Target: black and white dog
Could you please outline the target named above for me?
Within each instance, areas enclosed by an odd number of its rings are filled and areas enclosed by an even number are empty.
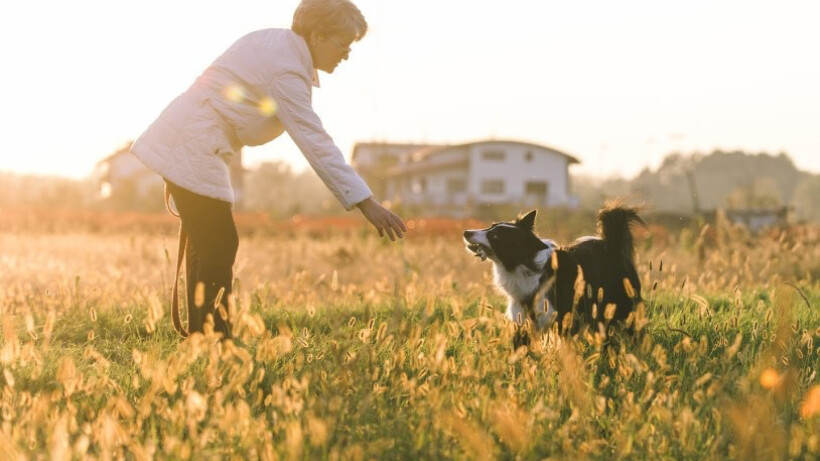
[[[493,263],[495,284],[508,296],[507,318],[521,325],[529,318],[537,331],[544,331],[556,321],[563,332],[575,332],[581,323],[620,321],[625,321],[640,300],[641,285],[633,260],[634,249],[631,228],[638,224],[645,225],[635,209],[612,203],[605,205],[598,213],[598,237],[584,237],[565,247],[560,247],[553,240],[541,239],[534,233],[535,210],[512,222],[497,223],[486,229],[464,231],[463,236],[467,249],[482,260],[490,259]],[[571,311],[571,315],[565,325],[565,318]]]

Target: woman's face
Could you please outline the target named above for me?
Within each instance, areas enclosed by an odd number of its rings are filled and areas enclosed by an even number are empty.
[[[311,52],[315,68],[331,74],[340,62],[347,59],[350,52],[350,46],[356,37],[352,33],[345,35],[315,35],[311,44]]]

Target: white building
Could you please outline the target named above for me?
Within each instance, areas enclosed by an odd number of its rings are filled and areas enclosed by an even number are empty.
[[[99,186],[99,192],[102,198],[108,198],[117,194],[122,194],[125,188],[130,195],[141,197],[148,196],[152,191],[163,188],[163,181],[161,177],[147,168],[134,156],[130,154],[130,143],[98,162],[94,172],[94,176]]]
[[[578,197],[571,196],[568,167],[580,162],[573,156],[545,146],[509,140],[488,140],[457,145],[437,146],[397,145],[391,149],[389,145],[372,143],[358,144],[354,150],[352,162],[380,197],[399,202],[403,205],[456,216],[470,213],[478,207],[486,205],[512,205],[525,207],[578,206]]]
[[[414,153],[424,149],[444,146],[421,144],[409,144],[374,142],[357,143],[354,148],[351,159],[351,164],[364,179],[379,199],[386,198],[386,176],[388,171],[400,164],[407,162]]]

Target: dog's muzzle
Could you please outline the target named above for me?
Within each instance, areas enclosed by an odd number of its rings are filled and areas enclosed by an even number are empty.
[[[489,248],[483,244],[472,241],[475,235],[475,231],[464,231],[464,241],[466,245],[467,250],[474,254],[474,256],[479,257],[482,261],[486,260],[491,252]]]
[[[484,262],[488,257],[486,249],[484,246],[476,243],[477,244],[468,244],[467,249],[475,255],[473,256],[479,257]]]

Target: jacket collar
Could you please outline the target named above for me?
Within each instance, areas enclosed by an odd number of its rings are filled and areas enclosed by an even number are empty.
[[[318,70],[314,68],[313,70],[312,85],[313,87],[320,88],[320,84]]]
[[[297,33],[292,32],[298,39],[297,41],[302,62],[305,66],[305,68],[309,75],[312,75],[312,86],[318,88],[320,87],[318,71],[313,65],[312,58],[310,51],[305,39]]]

